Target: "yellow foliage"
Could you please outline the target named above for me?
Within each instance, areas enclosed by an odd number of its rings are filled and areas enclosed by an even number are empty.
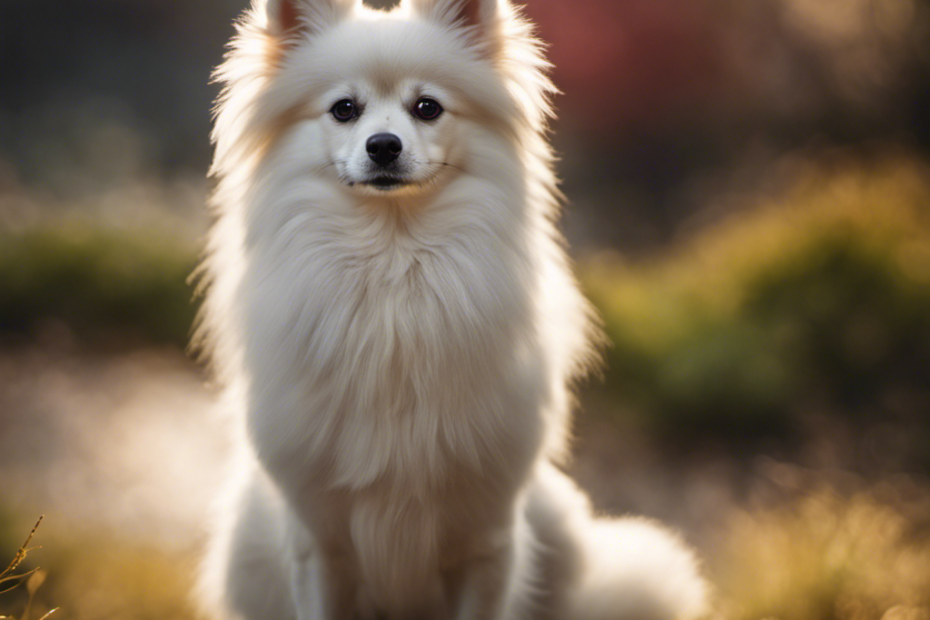
[[[784,505],[737,512],[730,521],[721,555],[719,577],[726,617],[732,620],[775,618],[790,620],[891,620],[924,618],[930,611],[930,536],[918,529],[914,520],[898,502],[889,501],[881,489],[862,492],[847,498],[829,488],[820,488]]]

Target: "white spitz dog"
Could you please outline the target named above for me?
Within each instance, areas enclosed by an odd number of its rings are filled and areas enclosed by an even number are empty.
[[[558,197],[545,130],[553,88],[532,29],[507,0],[405,0],[391,12],[375,11],[354,0],[254,0],[217,75],[226,87],[218,106],[214,136],[217,220],[211,235],[201,333],[224,382],[241,402],[249,450],[203,568],[203,589],[221,617],[249,620],[682,620],[698,617],[705,609],[705,589],[692,555],[674,536],[642,520],[594,520],[586,497],[553,465],[565,452],[572,381],[592,362],[592,314],[573,280],[556,226]]]

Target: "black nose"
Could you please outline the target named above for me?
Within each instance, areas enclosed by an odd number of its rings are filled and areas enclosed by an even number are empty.
[[[380,166],[385,166],[396,160],[402,151],[402,143],[399,137],[391,133],[378,133],[370,137],[366,144],[366,148],[369,155],[370,159]]]

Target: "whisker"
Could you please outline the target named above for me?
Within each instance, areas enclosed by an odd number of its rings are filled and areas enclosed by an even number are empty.
[[[445,166],[453,168],[462,172],[465,172],[465,169],[461,167],[451,163],[447,162],[438,162],[438,165]]]
[[[334,166],[338,163],[343,163],[342,161],[338,160],[333,160],[328,163],[317,168],[316,167],[316,172],[321,172],[326,169],[330,167]]]

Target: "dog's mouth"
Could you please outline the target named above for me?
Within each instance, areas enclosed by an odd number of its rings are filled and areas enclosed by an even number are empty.
[[[384,195],[386,197],[392,197],[396,194],[407,194],[418,191],[425,184],[420,180],[406,176],[387,174],[378,174],[358,179],[345,178],[341,179],[346,186],[368,196]]]
[[[383,191],[387,191],[400,188],[410,184],[410,181],[401,177],[387,176],[379,176],[362,181],[359,184]]]

